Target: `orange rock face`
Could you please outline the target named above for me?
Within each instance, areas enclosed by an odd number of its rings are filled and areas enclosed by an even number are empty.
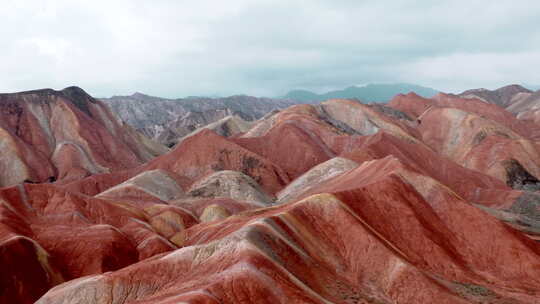
[[[510,303],[529,304],[540,303],[540,148],[534,133],[527,131],[532,121],[520,119],[491,102],[442,94],[428,100],[413,94],[396,96],[388,105],[367,105],[351,100],[332,100],[316,105],[297,105],[264,117],[244,133],[226,138],[206,129],[184,139],[171,151],[149,161],[155,151],[92,99],[82,99],[71,89],[35,107],[37,97],[8,97],[20,101],[22,112],[12,105],[3,109],[0,165],[14,173],[1,175],[6,187],[0,189],[0,262],[5,266],[0,273],[0,303],[125,303],[379,303],[384,304],[411,303]],[[26,179],[43,182],[49,174],[60,180],[54,183],[20,183]],[[81,124],[92,127],[81,129],[73,127]]]

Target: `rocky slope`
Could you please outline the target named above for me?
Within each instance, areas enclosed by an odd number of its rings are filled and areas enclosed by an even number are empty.
[[[531,122],[540,125],[540,91],[533,92],[518,85],[509,85],[493,91],[482,89],[478,89],[466,91],[459,95],[465,98],[475,98],[480,99],[489,103],[493,103],[505,108],[510,112],[516,115],[518,119]]]
[[[162,131],[157,134],[156,142],[157,141],[171,147],[175,145],[185,137],[199,132],[203,129],[211,129],[215,131],[219,134],[226,137],[234,135],[238,133],[244,132],[249,129],[252,117],[244,119],[240,116],[243,113],[237,113],[224,116],[232,112],[227,109],[225,110],[210,110],[203,112],[189,112],[185,115],[178,117],[174,120],[166,124]]]
[[[482,100],[486,102],[495,104],[505,108],[511,105],[515,100],[521,96],[525,96],[533,92],[519,85],[508,85],[495,90],[482,89],[474,89],[465,91],[459,95],[464,98],[474,98]]]
[[[540,125],[540,91],[524,95],[523,95],[509,106],[507,110],[515,114],[519,119],[536,123],[536,124]]]
[[[60,91],[56,91],[48,89],[10,94],[0,94],[0,145],[2,152],[0,158],[0,186],[9,186],[25,181],[35,183],[58,180],[67,181],[81,178],[93,174],[104,173],[138,166],[158,155],[165,153],[167,149],[145,138],[116,118],[102,102],[93,98],[77,87],[70,87]]]
[[[399,95],[382,107],[341,99],[328,100],[319,105],[297,105],[265,115],[246,130],[226,138],[207,128],[188,136],[167,153],[139,166],[83,177],[64,183],[20,184],[0,189],[0,261],[6,266],[0,274],[0,303],[164,303],[380,303],[384,304],[419,303],[536,303],[540,302],[540,144],[527,123],[500,107],[483,101],[444,94],[427,99],[414,94]]]
[[[274,109],[282,109],[298,102],[288,99],[278,99],[262,98],[240,95],[223,98],[210,98],[196,97],[180,99],[167,99],[150,96],[140,93],[136,93],[130,96],[117,96],[102,99],[122,120],[133,126],[138,130],[149,137],[165,145],[172,146],[180,139],[197,129],[230,116],[236,116],[247,121],[253,121],[263,116]]]

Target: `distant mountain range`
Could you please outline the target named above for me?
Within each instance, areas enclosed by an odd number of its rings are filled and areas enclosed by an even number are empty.
[[[534,91],[536,91],[540,90],[540,85],[539,85],[523,84],[522,86],[528,89]]]
[[[395,84],[370,84],[363,86],[352,86],[341,90],[331,91],[323,94],[319,94],[306,90],[293,90],[286,94],[283,98],[306,102],[314,102],[337,98],[353,98],[361,100],[365,102],[386,102],[392,99],[395,95],[405,93],[414,92],[419,95],[425,97],[431,97],[440,92],[434,89],[413,84],[401,83],[397,83]]]
[[[330,99],[339,98],[358,99],[364,102],[387,102],[397,94],[413,92],[424,97],[431,97],[439,92],[433,89],[411,84],[372,84],[361,87],[353,86],[340,91],[333,91],[321,95],[308,91],[292,91],[284,97],[278,98],[266,98],[243,95],[224,97],[208,97],[190,96],[185,98],[171,99],[156,97],[138,93],[128,96],[116,96],[101,99],[124,121],[136,128],[140,132],[162,144],[169,146],[176,144],[180,139],[197,129],[215,122],[222,121],[227,126],[239,120],[252,121],[257,120],[270,111],[285,108],[295,104],[308,103],[316,103]]]
[[[233,121],[241,120],[252,121],[260,118],[273,110],[286,108],[297,103],[297,101],[281,99],[261,98],[243,95],[239,95],[220,98],[198,97],[192,97],[177,99],[168,99],[146,95],[141,93],[137,93],[127,96],[116,96],[101,99],[123,120],[145,135],[167,146],[172,146],[180,139],[196,129],[221,120],[228,125]]]

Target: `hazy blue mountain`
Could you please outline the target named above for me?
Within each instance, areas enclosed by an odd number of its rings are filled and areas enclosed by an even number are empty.
[[[523,86],[530,90],[535,91],[536,91],[540,90],[540,85],[539,85],[523,84]]]
[[[306,90],[292,90],[284,96],[285,98],[294,100],[303,101],[314,101],[319,100],[321,95],[319,95],[313,92]]]
[[[393,98],[396,94],[414,92],[420,96],[429,97],[436,95],[439,91],[434,89],[413,84],[401,83],[397,83],[395,84],[369,84],[365,86],[352,86],[342,90],[331,91],[326,93],[320,94],[305,90],[294,90],[289,92],[284,98],[306,102],[311,101],[322,101],[334,98],[356,98],[366,102],[386,102]]]

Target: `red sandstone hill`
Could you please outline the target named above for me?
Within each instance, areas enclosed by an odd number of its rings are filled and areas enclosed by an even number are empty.
[[[530,94],[532,92],[522,86],[514,84],[502,87],[495,90],[481,89],[474,89],[465,91],[459,95],[465,98],[480,99],[486,102],[490,103],[495,104],[504,108],[511,106],[521,96]]]
[[[493,91],[484,89],[480,89],[465,91],[459,95],[465,98],[480,99],[486,102],[498,105],[504,108],[515,115],[518,119],[529,122],[536,124],[536,129],[540,128],[540,91],[533,92],[518,85],[509,85]]]
[[[57,180],[76,180],[90,175],[135,167],[166,151],[166,149],[151,142],[117,119],[103,103],[93,98],[77,87],[70,87],[58,92],[49,89],[9,94],[0,94],[0,137],[2,148],[2,156],[0,160],[0,186],[7,186],[27,181],[36,183]]]
[[[129,128],[114,120],[105,106],[77,89],[42,91],[0,96],[5,139],[0,145],[4,175],[10,178],[0,192],[0,303],[163,303],[489,303],[540,303],[540,144],[528,121],[522,121],[500,107],[480,100],[442,94],[428,100],[413,94],[396,96],[388,105],[367,105],[344,99],[329,100],[318,105],[297,105],[263,116],[246,131],[222,136],[209,128],[193,133],[168,152],[150,160],[151,154]],[[43,184],[50,172],[62,181]],[[27,172],[24,178],[13,178],[13,172]],[[36,184],[21,182],[31,177]],[[88,170],[90,164],[103,170]]]

